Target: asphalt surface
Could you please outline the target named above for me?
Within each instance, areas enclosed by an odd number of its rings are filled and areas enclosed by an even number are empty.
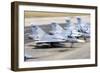
[[[24,43],[25,53],[24,53],[26,57],[27,54],[27,59],[24,60],[27,61],[37,61],[52,60],[63,60],[78,59],[86,59],[90,58],[90,42],[89,41],[84,43],[75,43],[73,44],[73,48],[70,48],[71,43],[65,43],[59,44],[62,46],[51,47],[45,46],[39,47],[35,47],[34,41],[33,40],[28,38],[28,35],[31,34],[31,29],[30,28],[32,27],[28,26],[30,27],[25,27],[24,30]],[[46,26],[40,26],[44,31],[48,32],[50,30],[50,26],[44,25]],[[66,25],[61,25],[62,27]]]

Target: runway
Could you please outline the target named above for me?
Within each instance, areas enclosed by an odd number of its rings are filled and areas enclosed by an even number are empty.
[[[78,59],[86,59],[90,58],[90,50],[89,43],[82,44],[80,43],[75,43],[73,48],[69,48],[69,45],[71,44],[67,43],[66,46],[67,47],[58,47],[54,48],[56,47],[52,48],[35,48],[33,44],[33,42],[30,43],[26,45],[25,46],[25,53],[26,53],[32,56],[32,58],[25,60],[28,61],[36,61],[51,60],[63,60]]]

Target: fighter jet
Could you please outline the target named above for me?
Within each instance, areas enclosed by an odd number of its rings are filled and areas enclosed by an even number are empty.
[[[60,28],[62,27],[57,24],[53,22],[52,24],[51,22],[51,29],[50,33],[47,33],[38,26],[34,25],[32,27],[32,38],[34,39],[34,43],[36,43],[36,44],[41,46],[42,45],[47,45],[45,44],[52,46],[58,45],[60,43],[64,43],[69,42],[67,43],[72,43],[72,44],[76,42],[85,42],[82,40],[80,40],[74,37],[75,38],[70,38],[69,39],[68,34],[65,34],[65,30],[62,29],[64,28]],[[72,45],[71,46],[72,48]]]
[[[70,22],[72,21],[68,19],[66,21],[66,26],[64,27],[65,33],[66,34],[70,37],[76,37],[76,38],[81,36],[83,35],[79,32],[77,30],[74,24]]]
[[[80,32],[84,38],[84,40],[85,40],[90,37],[90,24],[88,23],[83,23],[81,18],[79,17],[75,18],[77,19],[76,27],[78,32]]]
[[[41,45],[39,46],[44,45],[48,45],[48,44],[52,46],[53,46],[59,42],[64,42],[65,40],[65,38],[61,38],[61,35],[56,35],[58,36],[51,34],[49,34],[47,33],[38,26],[34,25],[30,28],[32,29],[32,33],[31,37],[33,38],[35,44],[39,45],[37,46]]]
[[[74,38],[82,36],[82,34],[77,31],[75,27],[75,24],[74,26],[68,18],[66,21],[67,22],[64,28],[63,28],[58,24],[54,22],[51,24],[51,28],[53,28],[50,30],[53,30],[49,32],[56,35],[57,38],[57,34],[58,35],[63,38],[65,37],[66,38],[70,39],[69,38],[69,37]],[[63,35],[64,37],[61,36]]]

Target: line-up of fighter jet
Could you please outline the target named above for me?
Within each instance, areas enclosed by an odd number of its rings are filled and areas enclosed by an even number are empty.
[[[40,45],[44,46],[43,45],[55,46],[58,45],[62,43],[67,43],[67,42],[71,43],[71,46],[69,47],[73,47],[73,43],[84,42],[88,39],[86,38],[90,38],[90,24],[88,23],[83,23],[81,18],[79,17],[75,18],[77,19],[77,23],[75,23],[75,24],[70,21],[72,20],[67,19],[66,22],[65,27],[63,28],[57,23],[56,22],[52,22],[50,25],[51,29],[50,27],[51,31],[50,29],[49,33],[47,33],[41,28],[37,25],[33,24],[32,25],[31,27],[32,33],[33,34],[29,35],[29,39],[30,38],[34,39],[34,43],[36,43],[36,45],[40,46]],[[79,38],[81,37],[85,38],[83,40]]]
[[[31,29],[32,33],[33,34],[29,35],[29,38],[33,39],[35,44],[37,45],[35,46],[43,46],[47,45],[52,47],[57,46],[63,43],[71,43],[71,46],[70,47],[72,48],[74,43],[78,43],[80,42],[84,43],[87,39],[88,38],[90,38],[90,24],[88,23],[82,23],[82,21],[80,17],[77,18],[77,23],[75,24],[71,23],[71,22],[70,20],[66,20],[66,26],[63,28],[58,24],[54,22],[53,21],[50,25],[51,27],[51,31],[48,32],[50,33],[47,33],[38,26],[39,25],[32,24]],[[24,60],[26,61],[28,59],[35,59],[31,56],[33,55],[30,55],[26,53],[25,52]],[[84,39],[85,40],[81,40],[80,37],[83,37]]]

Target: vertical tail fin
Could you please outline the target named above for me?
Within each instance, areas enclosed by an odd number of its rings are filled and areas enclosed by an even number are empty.
[[[32,26],[31,30],[32,28],[32,35],[34,40],[40,40],[45,34],[45,32],[38,26]]]

